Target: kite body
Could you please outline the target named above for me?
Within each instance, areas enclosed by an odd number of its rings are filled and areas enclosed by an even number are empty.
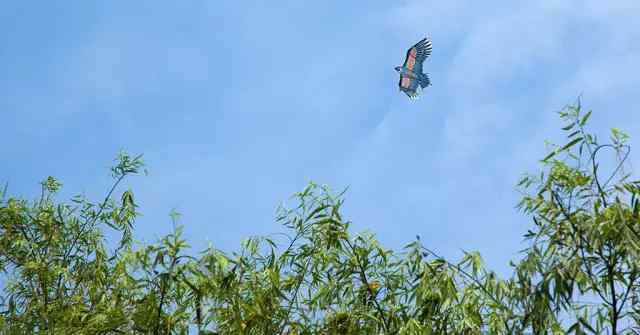
[[[424,60],[431,54],[432,48],[431,42],[428,38],[424,38],[413,46],[407,51],[406,57],[403,66],[398,66],[394,69],[400,74],[399,87],[400,91],[404,92],[411,99],[417,99],[422,89],[423,89],[431,85],[428,75],[423,73],[422,70]]]

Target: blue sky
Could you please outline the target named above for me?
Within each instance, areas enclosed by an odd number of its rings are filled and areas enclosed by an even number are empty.
[[[40,180],[51,174],[65,183],[63,197],[82,192],[98,200],[109,187],[108,167],[119,149],[144,154],[151,174],[130,180],[144,216],[137,222],[136,238],[150,242],[171,230],[170,209],[181,211],[186,236],[194,248],[200,249],[210,242],[224,250],[234,250],[245,236],[283,231],[273,220],[276,207],[312,180],[339,189],[349,186],[345,210],[355,232],[370,229],[387,247],[398,248],[420,234],[427,245],[448,257],[460,257],[460,249],[480,250],[490,267],[505,273],[508,260],[515,258],[530,220],[517,212],[515,184],[522,172],[535,172],[544,153],[544,139],[562,140],[556,111],[582,94],[585,107],[595,110],[592,119],[596,132],[604,135],[611,126],[630,132],[632,146],[638,147],[639,116],[636,105],[640,84],[640,27],[635,14],[640,11],[639,1],[569,1],[456,2],[406,0],[345,2],[255,1],[159,1],[61,2],[5,1],[0,6],[0,107],[4,145],[0,146],[0,180],[7,180],[12,195],[35,196]],[[433,83],[415,103],[399,92],[394,67],[400,64],[408,47],[426,35],[433,39],[433,55],[424,63]],[[632,151],[632,162],[638,162],[638,155]]]

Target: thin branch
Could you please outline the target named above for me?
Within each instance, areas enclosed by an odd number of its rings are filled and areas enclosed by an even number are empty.
[[[356,251],[354,246],[348,238],[345,240],[355,258],[359,271],[360,278],[363,283],[366,287],[367,291],[375,306],[379,315],[382,320],[384,329],[388,334],[389,329],[388,322],[380,305],[376,298],[376,296],[372,290],[369,284],[363,264],[361,264],[360,259]]]

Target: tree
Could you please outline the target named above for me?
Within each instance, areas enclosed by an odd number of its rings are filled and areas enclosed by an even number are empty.
[[[139,157],[133,158],[123,153],[118,156],[118,164],[111,170],[115,181],[103,202],[95,204],[80,196],[73,198],[70,204],[61,203],[56,204],[53,197],[62,185],[51,176],[42,183],[41,197],[33,203],[13,198],[3,199],[0,205],[0,268],[8,278],[0,302],[3,309],[0,319],[0,328],[3,333],[12,334],[43,333],[70,333],[93,334],[114,331],[127,319],[126,313],[131,304],[126,299],[130,285],[126,285],[124,276],[125,258],[119,257],[119,252],[130,247],[133,223],[137,214],[133,194],[129,191],[122,192],[120,205],[111,198],[116,188],[128,174],[137,173],[142,165]],[[109,253],[103,240],[103,229],[105,225],[121,233],[118,249]]]
[[[142,159],[121,152],[112,171],[115,181],[103,201],[96,203],[77,196],[68,204],[54,200],[61,184],[51,176],[44,181],[40,198],[32,202],[0,195],[0,266],[7,280],[0,298],[0,334],[40,333],[45,334],[385,334],[595,334],[640,332],[636,325],[640,317],[640,307],[634,299],[638,293],[639,207],[640,182],[630,180],[623,167],[629,152],[625,134],[613,129],[610,143],[600,145],[585,129],[590,113],[582,115],[580,104],[565,108],[559,115],[567,122],[568,144],[554,147],[544,160],[542,174],[524,176],[519,185],[524,192],[520,207],[534,222],[525,237],[530,243],[510,278],[502,279],[484,267],[479,252],[467,252],[459,262],[449,262],[422,244],[419,236],[397,253],[382,247],[371,233],[349,234],[350,222],[341,216],[345,192],[334,194],[328,187],[312,184],[294,195],[296,206],[281,208],[276,219],[289,230],[283,242],[270,237],[252,237],[242,242],[239,252],[227,253],[212,247],[194,255],[181,235],[178,213],[170,213],[176,229],[156,243],[136,247],[132,241],[133,227],[138,214],[132,191],[124,191],[116,198],[117,188],[127,176],[141,172]],[[602,150],[611,150],[618,154],[611,176],[599,175]],[[103,238],[107,226],[120,234],[113,248]]]
[[[520,185],[533,188],[533,193],[525,195],[521,203],[525,213],[532,215],[535,226],[525,237],[533,242],[525,259],[517,268],[518,279],[517,286],[528,289],[522,293],[533,294],[538,304],[527,308],[543,308],[557,316],[560,310],[575,313],[575,322],[569,329],[578,333],[585,330],[598,334],[608,332],[618,334],[633,323],[634,307],[631,299],[637,294],[640,275],[638,258],[640,235],[639,181],[628,181],[630,174],[624,172],[624,164],[631,149],[626,143],[628,136],[615,128],[611,130],[610,143],[600,144],[593,135],[586,132],[585,127],[591,111],[583,115],[580,104],[561,111],[560,115],[568,124],[562,129],[567,132],[568,143],[561,147],[557,146],[542,160],[547,170],[539,176],[525,176]],[[613,151],[617,158],[609,175],[601,173],[602,163],[598,155],[607,149]],[[553,317],[545,320],[531,320],[533,328],[543,329],[556,322]],[[537,286],[530,285],[531,275],[538,275],[541,279]],[[577,298],[591,298],[593,302],[585,302]]]

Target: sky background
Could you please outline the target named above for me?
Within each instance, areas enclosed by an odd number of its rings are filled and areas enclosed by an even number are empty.
[[[389,248],[399,249],[419,234],[426,245],[448,257],[459,258],[461,249],[480,251],[491,269],[508,274],[508,263],[525,246],[520,238],[532,222],[514,208],[520,198],[514,186],[523,172],[536,172],[545,153],[544,139],[563,141],[557,111],[581,96],[584,107],[595,111],[590,120],[594,131],[604,137],[612,126],[629,132],[632,147],[639,148],[640,115],[636,104],[640,91],[640,1],[599,1],[404,1],[271,1],[106,1],[5,1],[0,3],[0,118],[3,144],[0,148],[0,181],[9,183],[9,194],[35,198],[41,180],[52,174],[63,182],[62,200],[80,192],[100,201],[111,184],[108,168],[119,149],[144,154],[150,175],[130,179],[123,189],[133,188],[143,216],[137,221],[136,238],[149,243],[171,231],[170,209],[181,212],[186,236],[196,251],[212,244],[227,251],[236,250],[242,238],[284,231],[274,220],[276,207],[312,180],[340,190],[347,186],[345,213],[355,232],[370,230]],[[433,39],[433,53],[423,66],[433,82],[418,101],[411,101],[397,89],[398,77],[393,68],[402,63],[407,48],[426,35]],[[632,151],[631,162],[639,162],[640,156]]]

